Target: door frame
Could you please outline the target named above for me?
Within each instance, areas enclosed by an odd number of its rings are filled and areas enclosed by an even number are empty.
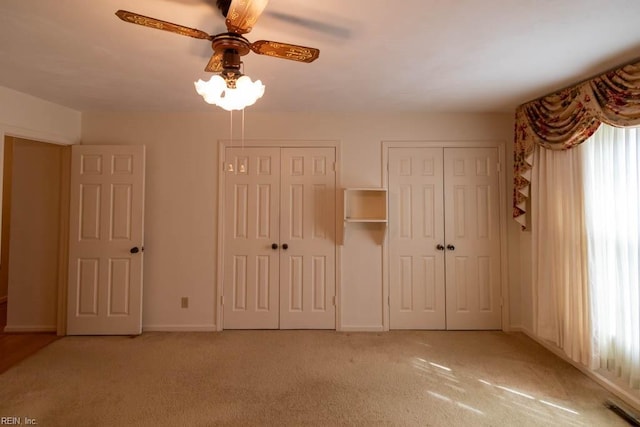
[[[465,140],[453,141],[431,140],[417,140],[415,141],[382,141],[381,146],[382,156],[382,187],[388,188],[389,178],[388,164],[390,148],[496,148],[498,152],[498,160],[500,167],[498,174],[500,208],[499,210],[500,232],[501,290],[501,322],[503,331],[510,331],[508,274],[507,225],[507,199],[506,182],[507,170],[505,158],[505,142],[496,140]],[[389,298],[390,292],[389,261],[389,233],[386,233],[382,246],[383,271],[382,276],[383,308],[383,331],[389,331],[390,319],[390,311]]]
[[[335,295],[336,330],[340,331],[342,327],[341,320],[341,239],[344,225],[340,214],[344,208],[340,190],[341,186],[341,175],[340,171],[341,159],[341,143],[337,140],[257,140],[223,139],[218,141],[218,191],[217,204],[218,208],[217,223],[217,247],[216,274],[217,280],[214,304],[216,312],[215,317],[216,331],[223,331],[223,306],[222,302],[223,290],[223,283],[224,249],[225,245],[224,238],[225,211],[224,206],[226,182],[224,161],[226,148],[232,147],[236,148],[241,147],[305,148],[322,147],[335,148],[335,189],[336,224]]]
[[[28,140],[35,142],[64,146],[61,168],[60,223],[59,257],[58,261],[59,269],[57,284],[57,300],[56,335],[61,336],[66,336],[67,282],[67,275],[66,268],[68,257],[67,251],[68,229],[68,172],[65,168],[70,162],[70,146],[80,142],[77,140],[57,134],[44,131],[23,128],[0,123],[0,179],[2,183],[0,187],[0,204],[4,202],[5,194],[1,194],[4,183],[4,154],[7,138],[16,138]]]

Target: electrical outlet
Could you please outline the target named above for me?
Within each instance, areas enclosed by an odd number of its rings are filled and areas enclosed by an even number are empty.
[[[187,297],[182,297],[181,300],[181,308],[188,308],[189,304],[189,298]]]

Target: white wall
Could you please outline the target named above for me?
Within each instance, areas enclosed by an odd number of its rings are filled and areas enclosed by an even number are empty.
[[[71,144],[80,142],[81,113],[77,111],[0,86],[0,133],[3,140],[5,134],[33,140],[63,144]]]
[[[0,86],[0,144],[4,144],[5,136],[6,135],[59,144],[71,144],[80,142],[81,124],[81,113],[77,111],[64,107]],[[4,150],[0,148],[0,176],[2,176]],[[0,299],[6,297],[8,292],[6,288],[0,287]]]
[[[172,114],[148,113],[84,113],[82,123],[82,144],[145,144],[147,148],[147,172],[146,176],[144,329],[179,329],[206,330],[215,328],[215,313],[217,222],[217,174],[221,161],[217,154],[218,140],[230,138],[229,114],[213,109],[211,114],[190,113]],[[253,113],[248,109],[246,113],[245,139],[275,140],[340,140],[342,160],[339,171],[342,187],[382,185],[381,141],[415,140],[424,141],[465,141],[498,140],[505,141],[507,162],[507,194],[504,208],[510,218],[513,119],[511,114],[392,114],[355,114]],[[382,325],[382,249],[366,227],[351,227],[342,254],[342,326],[374,330]],[[520,326],[521,296],[518,274],[520,261],[517,257],[510,264],[509,275],[511,326]],[[508,228],[509,251],[520,244],[519,229],[516,223],[509,219]],[[190,296],[190,308],[180,309],[181,296]],[[239,128],[234,127],[234,139],[240,136]],[[236,112],[235,123],[239,123],[240,114]]]

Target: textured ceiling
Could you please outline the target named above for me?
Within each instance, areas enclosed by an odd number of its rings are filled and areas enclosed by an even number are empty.
[[[251,41],[263,39],[316,47],[322,51],[316,62],[307,64],[250,54],[243,57],[245,74],[266,84],[265,96],[250,108],[259,111],[360,112],[407,111],[436,112],[509,112],[521,103],[640,57],[640,0],[271,0],[253,31],[245,36]],[[225,32],[224,21],[212,0],[1,0],[0,5],[0,85],[82,111],[212,111],[194,91],[193,81],[208,76],[203,70],[212,52],[209,42],[125,23],[113,14],[120,8],[213,33]]]

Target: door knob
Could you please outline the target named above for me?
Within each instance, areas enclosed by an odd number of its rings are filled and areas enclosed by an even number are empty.
[[[135,254],[141,251],[140,250],[138,247],[133,247],[130,249],[130,253],[133,254]]]
[[[455,250],[455,246],[451,244],[449,244],[448,246],[447,244],[447,249],[449,250],[453,250],[451,251]]]
[[[276,243],[272,243],[271,247],[273,250],[277,250],[278,248],[278,244]]]
[[[445,249],[444,245],[440,244],[439,243],[436,247],[436,249],[441,251]]]
[[[288,249],[288,245],[289,244],[286,243],[282,244],[282,248],[283,250],[287,250]]]

